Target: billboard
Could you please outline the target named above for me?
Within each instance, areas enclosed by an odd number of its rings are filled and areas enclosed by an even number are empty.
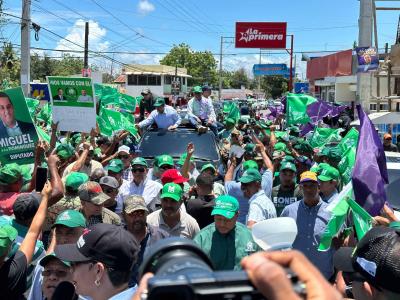
[[[286,78],[290,78],[290,70],[287,66],[286,64],[257,64],[253,65],[253,74],[256,76],[282,76]],[[295,70],[293,67],[292,72],[293,76],[295,76]]]
[[[50,97],[48,85],[47,83],[30,83],[31,93],[30,92],[30,97],[35,99],[42,100],[50,101]]]
[[[361,72],[362,73],[375,70],[379,67],[379,56],[375,47],[357,47],[355,50],[357,54],[358,61],[358,65],[357,72]]]
[[[294,89],[296,94],[303,93],[308,93],[309,91],[309,83],[307,82],[297,82],[295,83],[294,84]]]
[[[235,41],[235,48],[252,48],[275,49],[286,49],[286,42],[287,22],[236,22]]]

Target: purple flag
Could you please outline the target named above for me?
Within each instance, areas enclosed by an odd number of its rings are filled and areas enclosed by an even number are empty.
[[[315,125],[314,125],[310,123],[306,123],[308,124],[301,125],[300,130],[301,128],[300,135],[300,136],[304,136],[311,131],[314,130]]]
[[[363,110],[360,105],[357,105],[357,109],[360,122],[360,134],[357,149],[356,160],[352,176],[353,188],[356,202],[358,203],[373,216],[380,214],[380,212],[387,199],[383,184],[388,183],[388,176],[386,163],[386,159],[382,143],[375,129],[375,127]]]
[[[340,113],[346,109],[346,106],[337,106],[331,103],[324,101],[319,101],[313,103],[307,106],[307,113],[311,120],[311,123],[314,124],[321,120],[325,117],[329,115],[329,116],[334,117],[338,116]]]

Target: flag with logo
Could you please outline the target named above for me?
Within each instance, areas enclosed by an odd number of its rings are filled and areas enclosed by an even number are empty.
[[[122,113],[108,109],[102,107],[100,111],[99,116],[97,116],[97,120],[99,128],[101,133],[108,136],[112,136],[115,131],[124,130],[129,131],[136,139],[140,139],[136,128],[134,124],[129,121]]]
[[[287,125],[300,124],[305,124],[311,121],[307,113],[307,109],[308,105],[313,104],[311,103],[317,102],[317,99],[308,95],[300,94],[293,94],[289,93],[286,97],[286,105]]]
[[[316,148],[319,148],[329,143],[333,142],[337,142],[341,140],[340,132],[343,130],[341,129],[325,128],[319,127],[317,128],[316,128],[312,137],[310,140],[311,147],[312,146]]]

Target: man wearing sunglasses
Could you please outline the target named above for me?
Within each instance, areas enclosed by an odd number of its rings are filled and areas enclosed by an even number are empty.
[[[132,161],[132,168],[133,180],[130,182],[124,182],[120,188],[119,193],[116,199],[117,201],[116,213],[121,214],[122,212],[123,202],[126,197],[130,195],[139,195],[144,197],[146,205],[150,212],[156,210],[156,204],[159,203],[159,197],[162,186],[159,182],[155,182],[147,177],[148,170],[148,166],[147,162],[144,158],[138,157]]]
[[[132,160],[138,157],[139,150],[133,145],[130,147],[123,145],[118,148],[117,157],[119,159],[123,162],[123,170],[122,177],[123,179],[128,181],[132,181],[133,178],[131,164]]]
[[[161,178],[163,174],[166,170],[173,169],[174,167],[174,161],[171,155],[162,154],[164,155],[157,156],[154,161],[154,165],[153,168],[149,169],[149,170],[147,174],[147,178],[158,182],[161,182]]]

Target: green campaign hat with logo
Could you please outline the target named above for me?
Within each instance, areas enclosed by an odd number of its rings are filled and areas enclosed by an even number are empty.
[[[253,160],[248,160],[244,162],[242,166],[245,171],[252,168],[258,170],[258,166],[257,162],[256,162]]]
[[[89,181],[89,177],[87,174],[80,172],[71,172],[71,173],[67,175],[65,183],[66,188],[67,187],[69,187],[74,190],[77,191],[80,186],[85,183]]]
[[[21,169],[19,165],[15,163],[9,163],[0,168],[0,184],[5,185],[12,184],[14,183],[21,178],[22,174]]]
[[[213,164],[209,163],[210,164],[206,164],[202,167],[200,172],[202,172],[208,169],[212,169],[215,173],[216,169],[215,166]]]
[[[283,163],[282,162],[280,169],[280,171],[287,170],[294,171],[292,172],[297,172],[297,168],[296,168],[295,164],[291,163],[293,162],[287,161]]]
[[[262,177],[258,170],[252,168],[245,171],[239,181],[244,184],[254,182],[263,180],[262,179]]]
[[[195,93],[202,93],[202,89],[201,86],[194,86],[192,90],[194,94]]]
[[[123,171],[123,167],[124,167],[122,160],[118,159],[112,159],[109,164],[104,168],[108,171],[110,171],[115,173],[119,173]]]
[[[167,198],[168,198],[172,199],[176,201],[180,201],[183,194],[183,190],[182,189],[178,184],[172,183],[168,183],[166,184],[165,184],[162,190],[160,198],[162,199]]]
[[[67,159],[74,155],[75,151],[75,149],[69,144],[59,144],[56,149],[56,153],[59,157],[63,159]]]
[[[140,157],[135,158],[131,163],[131,167],[132,166],[138,165],[143,166],[147,168],[148,166],[147,162],[144,158]]]
[[[1,256],[5,255],[10,246],[15,240],[18,234],[17,230],[13,227],[12,226],[7,224],[0,227],[0,256]]]
[[[239,209],[239,204],[237,199],[231,196],[227,195],[220,195],[215,201],[215,205],[213,209],[211,214],[212,216],[216,215],[220,215],[226,218],[231,219],[233,218]]]
[[[323,165],[325,166],[320,166],[320,173],[318,177],[318,180],[325,182],[326,181],[334,180],[338,180],[340,175],[338,170],[335,168],[329,165]]]
[[[156,165],[159,167],[164,166],[162,165],[174,166],[174,162],[172,156],[164,154],[165,155],[161,155],[157,157],[156,158]]]
[[[86,222],[85,218],[82,213],[79,212],[75,210],[70,209],[62,212],[58,215],[52,227],[56,226],[57,225],[62,225],[71,228],[83,227],[84,229],[86,226]]]
[[[157,107],[164,105],[165,105],[165,99],[161,97],[157,97],[155,101],[154,106]]]

